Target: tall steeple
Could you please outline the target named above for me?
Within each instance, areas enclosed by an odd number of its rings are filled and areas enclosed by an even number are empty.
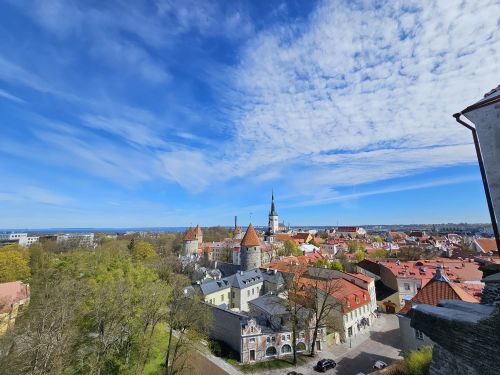
[[[279,231],[279,227],[278,216],[275,206],[274,191],[272,191],[272,198],[271,209],[269,213],[268,230],[268,234],[271,235],[275,234]]]
[[[271,208],[269,216],[278,216],[278,215],[275,209],[274,190],[273,192],[272,190],[272,199]]]

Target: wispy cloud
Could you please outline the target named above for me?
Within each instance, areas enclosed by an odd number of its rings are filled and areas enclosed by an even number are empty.
[[[47,205],[62,206],[67,204],[71,202],[71,199],[64,195],[52,192],[40,187],[36,186],[27,186],[21,188],[14,192],[12,191],[8,191],[0,192],[0,201],[7,202],[24,202],[28,201],[34,203],[44,204]]]
[[[26,102],[22,99],[4,90],[0,89],[0,97],[19,103],[23,103]]]

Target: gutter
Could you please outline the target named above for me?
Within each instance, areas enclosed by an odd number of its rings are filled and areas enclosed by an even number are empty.
[[[493,227],[494,235],[498,251],[500,251],[500,235],[498,226],[494,211],[489,187],[487,182],[487,178],[485,170],[482,156],[479,143],[476,129],[474,127],[460,119],[462,113],[461,112],[453,114],[453,116],[458,123],[469,129],[472,133],[477,157],[480,169],[483,185],[485,192],[490,218]],[[492,103],[484,101],[487,103],[478,103],[480,107]],[[472,106],[467,108],[464,112],[473,109]],[[497,97],[495,101],[496,101],[500,98]]]

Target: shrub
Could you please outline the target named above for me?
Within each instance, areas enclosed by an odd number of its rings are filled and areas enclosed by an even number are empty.
[[[397,366],[391,371],[390,375],[427,375],[429,370],[432,359],[432,347],[426,346],[414,351],[410,352],[401,363],[397,364]]]

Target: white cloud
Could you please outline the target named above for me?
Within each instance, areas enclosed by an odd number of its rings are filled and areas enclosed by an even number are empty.
[[[204,155],[199,164],[230,164],[225,178],[253,174],[264,169],[270,174],[287,170],[316,188],[327,191],[330,186],[366,183],[404,176],[435,168],[476,162],[470,133],[456,124],[451,115],[476,100],[497,83],[500,60],[500,34],[497,18],[490,15],[500,13],[500,3],[488,1],[468,2],[451,1],[430,3],[387,3],[383,7],[364,9],[349,2],[332,1],[323,3],[310,17],[307,23],[293,28],[281,25],[263,31],[247,44],[242,54],[241,63],[224,76],[232,90],[220,93],[231,110],[235,137],[215,155]],[[191,165],[183,156],[176,159],[180,171],[184,163]],[[211,172],[204,168],[200,172],[209,176]]]

